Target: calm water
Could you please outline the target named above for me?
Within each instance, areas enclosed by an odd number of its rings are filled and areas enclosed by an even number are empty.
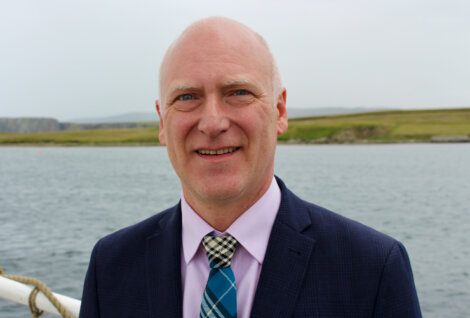
[[[289,187],[302,197],[390,234],[404,243],[410,255],[424,317],[470,317],[470,289],[470,144],[455,145],[385,145],[351,146],[279,146],[277,157],[277,173]],[[97,239],[110,232],[143,219],[175,203],[180,193],[178,182],[169,162],[164,148],[150,147],[146,148],[0,148],[0,263],[7,272],[37,277],[47,283],[54,291],[77,298],[81,297],[82,285],[91,250]],[[16,305],[0,300],[0,318],[30,317],[27,307]]]

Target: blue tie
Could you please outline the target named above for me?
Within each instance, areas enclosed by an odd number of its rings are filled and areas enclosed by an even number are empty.
[[[207,235],[203,238],[202,242],[209,260],[210,270],[208,281],[202,298],[201,307],[200,318],[237,318],[237,313],[236,288],[234,274],[231,268],[231,262],[237,243],[236,239],[229,235],[219,237]]]

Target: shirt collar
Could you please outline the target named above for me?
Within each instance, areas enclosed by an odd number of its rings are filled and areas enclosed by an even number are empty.
[[[263,262],[271,230],[280,205],[281,197],[281,193],[274,176],[271,183],[265,194],[238,218],[224,233],[230,233],[261,265]],[[181,198],[182,218],[182,233],[183,253],[186,265],[192,260],[196,253],[204,236],[214,231],[218,232],[208,224],[192,209],[182,194]]]

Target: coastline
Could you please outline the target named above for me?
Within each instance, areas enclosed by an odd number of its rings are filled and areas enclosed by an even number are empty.
[[[278,144],[393,144],[416,143],[470,143],[470,108],[450,109],[408,110],[386,111],[290,119],[288,123],[289,129],[282,135],[278,137]],[[60,130],[45,132],[22,133],[18,132],[0,132],[0,146],[78,147],[120,147],[159,146],[158,139],[158,127],[153,123],[142,123],[137,127],[130,127],[120,128],[107,126],[91,129]]]
[[[330,142],[310,140],[312,141],[295,140],[278,141],[278,145],[288,146],[291,145],[322,145],[326,146],[331,145],[381,145],[404,144],[465,144],[470,143],[470,138],[464,140],[451,138],[444,141],[440,141],[406,140],[399,140],[395,141],[391,140],[384,141],[370,140],[359,140],[347,142]],[[166,147],[157,143],[76,143],[4,143],[6,144],[0,143],[0,148],[19,147],[58,148],[114,148],[127,147],[131,148],[144,147]]]

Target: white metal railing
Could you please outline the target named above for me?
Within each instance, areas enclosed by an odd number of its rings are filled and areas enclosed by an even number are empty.
[[[32,287],[4,277],[0,275],[0,298],[12,301],[24,305],[29,306],[29,297],[34,287]],[[66,296],[55,293],[53,294],[59,301],[74,317],[78,317],[81,303],[79,300]],[[35,304],[37,308],[46,312],[58,315],[60,315],[56,309],[44,295],[40,291],[37,295]]]

